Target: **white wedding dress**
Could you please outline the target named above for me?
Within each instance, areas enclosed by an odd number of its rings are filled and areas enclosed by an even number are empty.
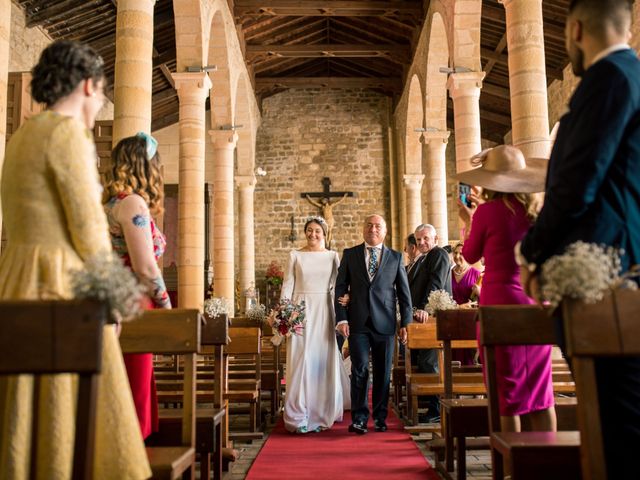
[[[339,263],[338,253],[331,251],[313,252],[291,251],[282,287],[281,298],[291,298],[296,304],[304,300],[306,307],[306,325],[302,336],[293,335],[287,339],[286,390],[284,413],[285,428],[290,431],[305,429],[310,432],[319,429],[330,428],[335,421],[342,421],[344,409],[350,409],[350,394],[349,379],[337,346],[335,332],[334,289]]]

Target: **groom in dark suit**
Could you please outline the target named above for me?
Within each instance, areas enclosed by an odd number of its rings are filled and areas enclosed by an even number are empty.
[[[401,316],[400,341],[405,344],[407,336],[406,326],[411,322],[412,310],[409,287],[401,253],[384,247],[383,242],[387,232],[386,221],[379,215],[370,215],[365,220],[363,229],[364,243],[344,250],[336,281],[335,302],[337,330],[348,339],[352,364],[351,377],[351,409],[352,423],[348,430],[360,434],[367,433],[367,424],[369,416],[368,400],[369,356],[371,351],[373,371],[373,384],[372,393],[374,422],[376,431],[386,431],[390,377],[395,335],[397,327],[396,306],[399,302]],[[337,300],[348,292],[350,296],[348,307],[343,307]]]
[[[562,117],[548,167],[545,202],[536,222],[516,250],[516,257],[521,267],[521,280],[526,291],[536,294],[538,269],[548,259],[578,240],[622,248],[622,270],[627,271],[632,265],[640,263],[640,59],[628,45],[633,7],[627,0],[571,0],[565,31],[567,50],[574,73],[582,78],[569,103],[569,112]],[[609,479],[639,479],[637,455],[640,450],[640,358],[598,358],[595,363],[605,455]]]

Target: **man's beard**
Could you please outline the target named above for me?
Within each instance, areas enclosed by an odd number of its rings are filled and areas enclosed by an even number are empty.
[[[584,52],[574,45],[568,53],[570,61],[574,75],[578,77],[582,77],[585,72],[584,63]]]

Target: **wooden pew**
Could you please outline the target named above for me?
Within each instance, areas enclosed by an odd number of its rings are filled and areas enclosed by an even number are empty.
[[[180,355],[184,356],[182,412],[181,419],[181,439],[179,447],[146,447],[154,478],[175,480],[190,469],[190,478],[195,478],[195,451],[196,417],[195,412],[196,354],[200,349],[202,317],[197,309],[176,309],[170,310],[158,309],[144,312],[143,316],[135,321],[123,324],[120,340],[123,353],[148,353]]]
[[[253,386],[245,389],[237,390],[224,389],[224,398],[231,403],[249,403],[249,431],[246,435],[235,432],[230,435],[234,438],[251,439],[262,438],[262,432],[258,432],[260,424],[260,398],[261,364],[260,356],[261,348],[261,329],[257,327],[238,327],[232,326],[229,330],[230,341],[225,350],[228,357],[247,358],[249,362],[239,366],[229,365],[229,373],[234,368],[243,368],[247,375],[254,380]]]
[[[563,480],[580,479],[580,438],[578,432],[501,432],[496,375],[496,360],[495,347],[506,345],[535,345],[552,344],[556,342],[553,320],[545,310],[537,306],[518,305],[520,306],[490,306],[480,307],[479,312],[481,325],[480,342],[484,349],[489,408],[489,424],[491,432],[490,442],[492,455],[493,479],[500,479],[504,478],[503,459],[510,465],[512,480],[524,480],[544,478],[546,480]]]
[[[221,479],[223,466],[222,447],[228,445],[227,405],[223,398],[224,379],[226,378],[226,364],[223,357],[223,348],[228,342],[228,316],[223,315],[216,317],[205,316],[201,334],[202,353],[212,360],[197,367],[197,390],[207,390],[211,392],[211,401],[205,406],[196,397],[196,452],[199,458],[201,478],[209,478],[212,464],[214,469],[214,479]],[[182,408],[160,408],[159,413],[160,427],[158,432],[148,439],[148,443],[155,446],[165,446],[175,444],[181,437],[181,428]],[[156,373],[156,385],[159,392],[164,388],[182,390],[182,374],[170,372]],[[182,399],[176,398],[178,404]]]
[[[444,395],[444,374],[442,342],[437,339],[436,328],[436,321],[427,323],[412,323],[407,326],[408,338],[405,358],[406,372],[407,406],[408,416],[414,425],[418,425],[418,397],[429,395]],[[439,349],[439,374],[416,373],[411,361],[410,351],[414,349]],[[458,373],[452,376],[455,387],[452,393],[473,395],[485,393],[485,389],[481,375],[465,373]],[[440,427],[426,426],[420,426],[416,428],[407,428],[410,432],[440,430]],[[459,348],[469,348],[474,342],[465,341],[461,342],[455,341],[455,345]]]
[[[585,480],[607,480],[607,474],[601,425],[600,408],[594,361],[596,358],[613,357],[640,357],[640,332],[637,321],[640,308],[640,292],[629,290],[615,290],[600,302],[590,305],[575,301],[563,301],[562,311],[567,352],[570,357],[576,383],[576,390],[578,398],[578,420],[581,437],[581,464]]]
[[[231,321],[232,326],[237,327],[257,327],[261,328],[261,383],[260,387],[262,392],[267,392],[269,395],[270,407],[270,414],[273,421],[276,417],[280,409],[280,401],[282,393],[281,381],[283,378],[283,356],[281,355],[282,345],[274,346],[271,340],[273,336],[273,329],[265,322],[260,325],[254,321],[244,317],[234,317]]]
[[[38,391],[39,379],[42,374],[77,373],[79,377],[77,397],[76,426],[73,455],[72,480],[92,479],[94,470],[95,432],[95,420],[98,389],[98,379],[101,369],[102,337],[104,324],[109,317],[107,305],[92,301],[6,301],[0,303],[0,375],[34,374],[34,392]],[[33,479],[37,471],[38,405],[38,394],[33,394],[33,408],[31,462],[30,466]]]
[[[445,392],[441,398],[441,410],[443,430],[443,438],[430,440],[429,448],[436,453],[436,468],[445,476],[454,471],[454,452],[456,463],[456,479],[466,479],[466,449],[489,449],[488,403],[486,398],[454,398],[453,371],[461,370],[470,372],[474,370],[481,376],[481,366],[461,367],[455,368],[450,360],[452,356],[452,342],[461,340],[475,342],[477,309],[457,309],[438,312],[437,327],[437,338],[442,341],[444,364],[444,382]],[[577,429],[576,416],[576,400],[572,397],[555,397],[558,430],[573,430]],[[565,362],[554,362],[553,367],[554,389],[556,393],[572,393],[572,379]],[[440,460],[444,453],[444,463]]]

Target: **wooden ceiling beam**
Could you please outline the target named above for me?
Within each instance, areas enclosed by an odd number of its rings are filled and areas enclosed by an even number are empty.
[[[378,57],[408,60],[410,52],[409,47],[400,45],[358,45],[354,44],[350,45],[340,44],[320,44],[316,45],[247,45],[246,50],[247,60],[250,61],[257,57],[288,57],[307,58],[330,57]]]
[[[499,86],[483,82],[481,93],[486,93],[486,94],[505,99],[510,99],[510,92],[508,88],[504,88]]]
[[[368,0],[358,1],[324,1],[302,0],[234,0],[234,14],[238,17],[250,15],[289,16],[376,16],[395,17],[402,16],[423,18],[422,1],[372,1]]]
[[[261,89],[286,88],[320,87],[341,88],[381,88],[389,90],[400,91],[402,87],[400,79],[389,77],[378,78],[370,77],[270,77],[258,77],[256,80],[256,88]]]
[[[76,11],[90,10],[94,9],[102,4],[102,0],[93,0],[86,2],[77,2],[77,0],[65,0],[47,8],[44,8],[32,13],[27,12],[27,17],[26,26],[30,28],[41,25],[45,23],[50,23],[61,17],[66,18],[68,22],[73,20]]]

